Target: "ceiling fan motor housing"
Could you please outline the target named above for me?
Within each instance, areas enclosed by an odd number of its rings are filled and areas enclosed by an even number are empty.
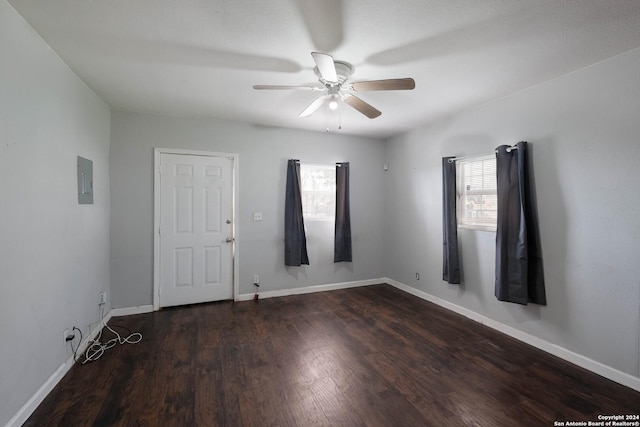
[[[337,78],[338,80],[337,85],[339,86],[349,79],[353,72],[355,67],[349,63],[344,61],[334,60]],[[336,85],[336,83],[328,82],[323,79],[317,66],[314,69],[315,74],[316,74],[320,81],[328,87],[331,86]]]

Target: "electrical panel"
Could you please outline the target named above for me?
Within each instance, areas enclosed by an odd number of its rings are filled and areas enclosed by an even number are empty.
[[[78,193],[78,204],[93,204],[93,163],[91,160],[78,156],[77,159],[77,171]]]

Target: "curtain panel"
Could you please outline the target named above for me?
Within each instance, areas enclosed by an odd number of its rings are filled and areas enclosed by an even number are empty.
[[[497,186],[498,203],[496,241],[496,273],[495,294],[498,300],[521,304],[534,303],[546,306],[546,298],[537,214],[530,181],[527,146],[527,142],[519,142],[514,150],[508,150],[508,146],[504,145],[496,148]]]
[[[341,262],[352,262],[351,228],[350,223],[350,204],[349,199],[350,195],[349,186],[349,162],[336,163],[336,203],[335,220],[334,243],[334,263]]]
[[[458,242],[457,227],[456,202],[456,165],[454,161],[450,161],[454,157],[444,157],[442,160],[442,199],[443,211],[442,215],[443,225],[443,280],[451,284],[461,284],[461,271]]]
[[[294,159],[289,159],[287,166],[286,190],[285,199],[285,265],[290,266],[300,266],[304,264],[309,265],[306,243],[306,239],[302,209],[300,167],[299,161]]]

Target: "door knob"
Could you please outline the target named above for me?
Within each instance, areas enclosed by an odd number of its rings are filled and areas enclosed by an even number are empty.
[[[232,237],[227,237],[225,241],[228,243],[230,243],[234,241],[235,239]]]

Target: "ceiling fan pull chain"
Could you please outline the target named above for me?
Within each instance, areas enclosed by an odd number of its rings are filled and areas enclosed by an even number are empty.
[[[327,102],[326,105],[326,132],[329,133],[330,131],[330,110]]]

